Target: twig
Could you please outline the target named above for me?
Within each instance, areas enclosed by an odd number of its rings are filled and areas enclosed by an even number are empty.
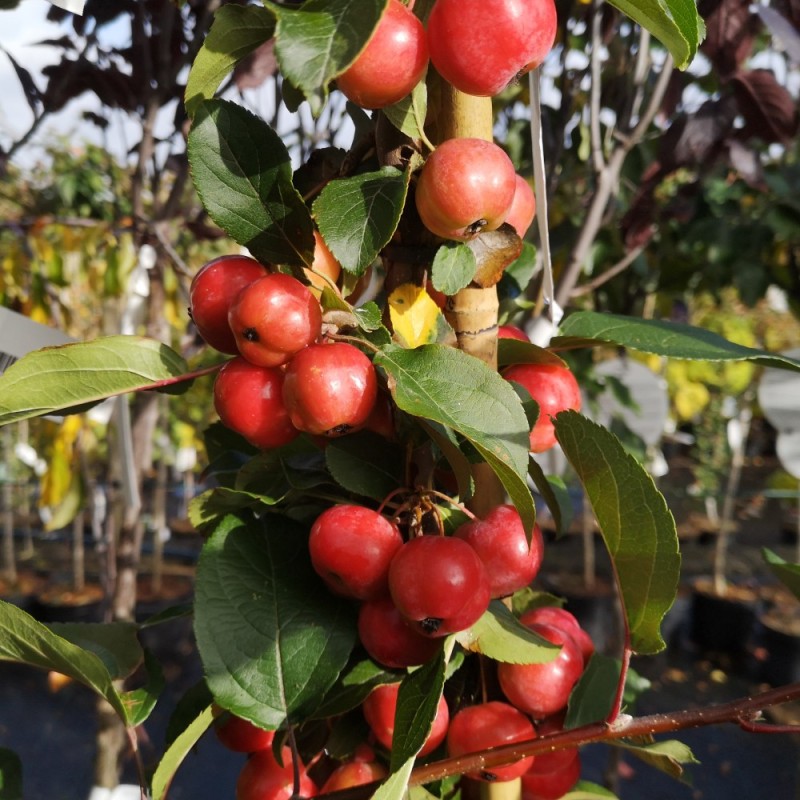
[[[621,260],[589,282],[573,288],[571,294],[572,298],[591,293],[599,287],[607,282],[626,269],[645,249],[645,245],[640,245],[627,253]]]

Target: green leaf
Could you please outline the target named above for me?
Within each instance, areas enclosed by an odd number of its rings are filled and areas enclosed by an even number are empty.
[[[594,652],[570,696],[567,716],[564,723],[564,728],[574,728],[608,719],[613,707],[620,674],[621,662],[617,659]]]
[[[273,14],[263,7],[253,6],[224,5],[216,11],[212,25],[191,67],[185,91],[185,104],[188,115],[193,116],[199,103],[212,98],[224,79],[236,65],[273,36],[275,29],[275,20]]]
[[[312,716],[313,719],[325,719],[344,714],[353,709],[358,708],[374,688],[380,685],[397,681],[397,674],[386,670],[371,660],[366,660],[357,663],[350,669],[341,675]]]
[[[645,320],[610,314],[582,311],[570,315],[561,325],[562,335],[553,339],[550,345],[555,349],[567,349],[605,344],[625,346],[632,349],[678,359],[716,361],[752,361],[763,366],[781,368],[800,371],[800,361],[779,354],[767,352],[733,343],[710,331],[688,325],[661,320]]]
[[[762,554],[766,563],[777,578],[800,599],[800,564],[795,564],[788,562],[772,551],[767,548],[762,548]]]
[[[546,475],[537,461],[532,456],[529,462],[529,475],[552,515],[557,536],[561,534],[569,528],[573,516],[572,501],[563,479],[558,476]]]
[[[154,708],[166,684],[161,665],[149,651],[145,650],[144,655],[146,682],[142,687],[121,694],[122,701],[126,706],[128,724],[132,727],[138,726],[147,720]]]
[[[390,766],[390,772],[398,772],[407,760],[413,759],[422,747],[430,733],[444,686],[447,661],[444,648],[434,658],[405,677],[400,684],[395,715]]]
[[[210,217],[237,242],[246,247],[255,258],[266,264],[309,265],[313,258],[313,223],[303,200],[292,183],[293,171],[289,154],[281,139],[265,122],[235,103],[222,100],[208,100],[198,103],[187,146],[193,179],[199,196]]]
[[[23,800],[22,765],[18,756],[11,750],[4,748],[0,748],[0,800]]]
[[[565,366],[565,362],[550,350],[538,346],[532,343],[510,338],[498,338],[498,366],[502,367],[514,364],[526,363],[535,364],[553,364],[559,366]]]
[[[493,599],[488,609],[478,621],[468,629],[455,634],[456,641],[467,650],[480,653],[496,661],[517,664],[543,663],[551,661],[558,655],[560,647],[549,642],[521,623],[502,602]]]
[[[332,440],[325,449],[326,463],[331,474],[338,484],[348,491],[374,500],[381,501],[394,490],[403,485],[404,460],[401,448],[388,442],[383,437],[368,431]]]
[[[205,544],[198,564],[195,607],[195,633],[209,688],[220,706],[268,730],[304,718],[318,707],[346,664],[356,637],[355,622],[350,604],[328,592],[310,565],[307,548],[308,530],[286,518],[270,515],[249,522],[232,514],[224,519]]]
[[[330,81],[344,71],[356,58],[366,45],[387,5],[389,0],[308,0],[298,8],[264,1],[277,17],[276,40],[276,53],[282,73],[296,87],[303,91],[315,115],[319,111]]]
[[[427,83],[423,77],[408,96],[396,103],[383,109],[383,113],[393,126],[408,137],[414,140],[424,139],[424,125],[427,113]]]
[[[421,426],[427,433],[439,449],[450,467],[456,480],[458,495],[462,501],[469,499],[474,494],[474,481],[472,471],[472,464],[459,445],[458,439],[453,430],[443,425],[430,421],[421,421]]]
[[[172,780],[180,765],[212,723],[214,718],[213,707],[209,705],[200,712],[172,742],[162,757],[153,774],[151,782],[152,800],[163,800],[166,796]]]
[[[411,757],[396,771],[391,774],[372,795],[372,800],[404,800],[408,788],[408,784],[415,762],[415,758]]]
[[[0,375],[0,425],[33,417],[64,411],[73,407],[94,404],[108,397],[147,388],[156,388],[159,382],[176,378],[188,372],[187,364],[179,355],[161,342],[143,337],[119,335],[100,338],[90,342],[69,344],[33,351],[20,359]]]
[[[4,601],[0,601],[0,661],[11,661],[61,673],[92,689],[106,699],[123,720],[127,722],[129,718],[128,711],[121,697],[113,686],[112,677],[100,657],[93,652],[86,650],[55,634],[51,630],[17,607]]]
[[[431,267],[431,278],[434,288],[449,296],[454,294],[469,284],[475,275],[477,264],[474,253],[465,243],[446,243],[439,247],[434,257]]]
[[[498,294],[501,300],[506,299],[516,299],[522,294],[530,282],[537,269],[537,252],[535,246],[528,242],[523,242],[521,254],[505,269],[498,285]]]
[[[380,170],[330,181],[313,203],[313,213],[320,231],[328,247],[344,269],[357,275],[362,275],[374,261],[380,251],[391,239],[398,225],[406,199],[410,175],[392,167],[384,167]]]
[[[644,654],[652,654],[666,647],[660,633],[660,622],[676,598],[680,569],[680,556],[675,522],[663,496],[656,488],[652,478],[637,461],[624,450],[618,439],[604,428],[573,411],[564,411],[555,416],[555,428],[557,439],[585,489],[613,564],[630,633],[632,650]]]
[[[127,677],[142,663],[144,654],[137,635],[138,625],[126,622],[114,622],[112,623],[51,623],[47,626],[55,634],[88,651],[95,653],[103,662],[111,677],[116,680]]]
[[[705,27],[693,0],[608,0],[612,4],[655,36],[671,53],[678,69],[685,69],[695,56],[697,49],[705,34]]]
[[[588,781],[579,781],[574,787],[561,798],[561,800],[618,800],[617,795],[605,788]]]
[[[656,742],[645,740],[640,741],[628,740],[618,740],[609,742],[633,754],[646,763],[664,772],[674,778],[680,779],[684,772],[683,765],[700,763],[695,757],[688,746],[678,740],[669,740]]]
[[[374,363],[387,371],[391,377],[390,389],[399,408],[407,413],[448,426],[468,439],[498,476],[520,514],[526,531],[532,530],[535,519],[535,506],[526,482],[528,461],[529,429],[520,401],[510,384],[481,361],[459,350],[434,343],[410,350],[391,345],[384,348],[376,355]]]

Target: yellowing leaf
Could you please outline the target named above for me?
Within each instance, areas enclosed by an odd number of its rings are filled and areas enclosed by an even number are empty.
[[[690,420],[702,411],[708,405],[710,398],[708,390],[704,384],[687,381],[678,388],[674,397],[674,403],[675,409],[681,420]]]
[[[443,318],[440,309],[424,288],[413,284],[403,284],[395,289],[388,298],[391,323],[395,334],[405,347],[413,348],[438,341],[439,323]]]

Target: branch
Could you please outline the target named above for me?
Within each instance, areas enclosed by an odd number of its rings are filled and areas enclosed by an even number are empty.
[[[571,293],[572,298],[584,295],[592,292],[600,286],[604,284],[625,270],[645,249],[645,245],[639,245],[624,256],[621,260],[589,282],[580,286],[574,288]]]

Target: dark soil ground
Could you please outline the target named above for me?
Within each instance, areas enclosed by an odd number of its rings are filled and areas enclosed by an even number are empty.
[[[692,632],[692,579],[710,574],[715,541],[699,502],[687,493],[691,475],[678,462],[661,484],[678,523],[683,560],[683,581],[678,599],[662,627],[669,649],[654,657],[634,657],[633,668],[651,681],[652,688],[640,697],[632,714],[649,714],[710,705],[749,695],[781,680],[800,680],[800,655],[778,655],[757,624],[739,633],[736,653],[710,651]],[[730,725],[682,732],[674,737],[689,745],[700,764],[687,770],[686,782],[677,782],[619,749],[598,745],[583,749],[583,778],[608,785],[624,800],[797,800],[800,796],[800,736],[752,734]],[[72,682],[54,692],[48,685],[47,674],[22,666],[0,662],[0,747],[14,750],[23,762],[25,793],[27,800],[85,800],[90,794],[95,746],[95,700],[90,692]],[[757,589],[761,603],[775,604],[775,582],[760,553],[767,546],[789,561],[798,561],[792,517],[782,505],[761,495],[764,475],[776,465],[767,463],[749,471],[737,507],[728,565],[730,583]],[[597,589],[586,596],[584,574],[585,545],[578,516],[569,533],[557,539],[546,532],[548,545],[540,585],[563,593],[602,651],[614,654],[619,643],[619,622],[614,599],[602,596],[609,570],[600,538],[595,537]],[[164,666],[168,689],[139,734],[145,759],[151,763],[161,750],[168,719],[183,693],[201,679],[190,623],[185,617],[142,632],[145,641]],[[171,800],[219,800],[233,797],[236,778],[244,759],[223,749],[212,734],[206,734],[180,770],[170,793]],[[199,541],[190,534],[178,534],[167,548],[165,597],[154,597],[145,582],[141,588],[143,616],[172,601],[186,599],[187,580]],[[37,541],[37,554],[28,573],[32,592],[55,586],[69,587],[70,551],[65,541]],[[783,724],[800,723],[800,706],[788,706],[769,712],[769,719]],[[125,781],[137,782],[131,761],[125,767]],[[791,598],[783,603],[795,615],[799,604]]]

